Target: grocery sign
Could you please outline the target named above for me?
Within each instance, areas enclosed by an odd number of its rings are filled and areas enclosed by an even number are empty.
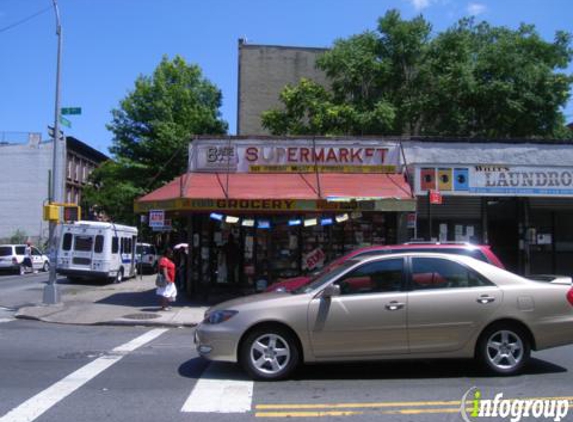
[[[554,167],[550,168],[531,166],[510,166],[488,165],[458,166],[439,165],[435,166],[418,166],[415,170],[415,195],[426,195],[428,191],[436,190],[443,195],[460,196],[538,196],[573,197],[573,167]]]

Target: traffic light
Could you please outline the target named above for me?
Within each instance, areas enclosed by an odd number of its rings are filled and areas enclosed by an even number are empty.
[[[63,208],[63,221],[66,222],[70,222],[79,221],[81,218],[81,207],[77,205],[71,204],[69,205],[64,205]]]
[[[48,124],[47,129],[48,127],[48,134],[50,138],[54,139],[55,137],[55,130],[53,126],[49,126]],[[62,130],[59,130],[59,139],[63,139],[64,135]]]
[[[58,222],[59,218],[59,207],[56,205],[50,204],[48,204],[43,206],[43,219],[47,221]]]

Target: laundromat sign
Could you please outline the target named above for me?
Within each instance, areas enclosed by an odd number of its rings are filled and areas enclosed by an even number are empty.
[[[573,197],[573,167],[555,167],[551,168],[530,166],[506,166],[494,165],[452,166],[441,165],[437,166],[420,166],[416,168],[416,178],[415,189],[416,195],[425,195],[428,190],[436,190],[445,195],[511,196],[544,196]]]
[[[400,170],[401,158],[400,142],[365,140],[356,141],[342,140],[322,140],[303,139],[278,141],[250,140],[234,140],[230,142],[218,139],[216,140],[197,140],[191,143],[189,154],[190,159],[189,166],[192,172],[275,173],[306,173],[317,172],[358,173],[395,173]]]

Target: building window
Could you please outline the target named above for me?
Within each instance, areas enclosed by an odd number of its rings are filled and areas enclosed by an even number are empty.
[[[68,158],[67,173],[67,178],[70,179],[72,178],[73,159],[73,157],[69,156]]]

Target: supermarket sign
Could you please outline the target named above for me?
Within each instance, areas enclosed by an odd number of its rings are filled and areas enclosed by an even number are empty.
[[[189,168],[191,172],[274,173],[310,173],[314,172],[357,173],[395,173],[400,170],[401,160],[401,147],[399,142],[368,140],[315,140],[307,139],[264,140],[258,139],[236,139],[231,142],[223,139],[203,140],[196,140],[189,146]]]
[[[418,166],[415,170],[415,195],[426,195],[428,191],[439,191],[442,195],[463,196],[533,196],[573,197],[573,167],[553,167],[521,166],[486,165],[460,166],[439,165],[435,166]]]

